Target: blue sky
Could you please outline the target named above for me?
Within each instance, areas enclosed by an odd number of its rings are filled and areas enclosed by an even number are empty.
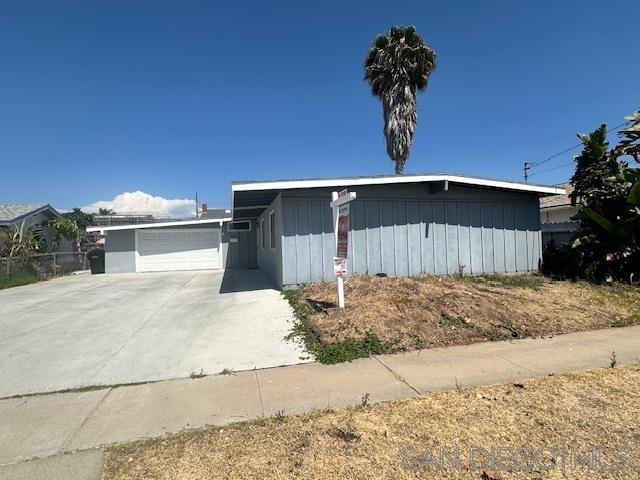
[[[0,157],[2,176],[0,203],[46,201],[62,209],[114,198],[119,193],[138,190],[167,198],[192,198],[196,192],[212,206],[229,206],[231,180],[378,174],[394,173],[383,143],[381,106],[362,79],[362,60],[372,38],[394,24],[414,24],[438,54],[438,66],[426,91],[419,96],[419,123],[406,173],[448,171],[521,180],[523,161],[538,161],[576,143],[575,133],[589,131],[604,121],[614,126],[640,105],[640,65],[634,58],[640,2],[623,0],[609,4],[587,1],[415,1],[229,2],[207,1],[12,1],[0,0]],[[532,181],[547,183],[567,180],[572,170],[566,167],[532,177]],[[543,166],[548,169],[570,161],[575,150]]]

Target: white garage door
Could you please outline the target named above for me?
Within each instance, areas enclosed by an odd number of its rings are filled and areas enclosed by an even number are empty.
[[[204,229],[142,229],[137,231],[137,243],[138,255],[137,268],[138,272],[159,271],[184,270],[216,269],[220,267],[220,229]]]

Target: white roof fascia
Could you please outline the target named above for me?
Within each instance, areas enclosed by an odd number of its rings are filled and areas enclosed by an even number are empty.
[[[122,225],[116,226],[97,226],[89,227],[85,230],[88,232],[99,232],[121,230],[143,229],[154,228],[159,228],[173,226],[184,226],[200,224],[209,224],[220,223],[231,221],[230,217],[217,219],[193,220],[167,222],[163,222],[143,224]]]
[[[326,187],[332,187],[362,185],[375,185],[432,182],[446,181],[464,184],[496,188],[556,195],[561,195],[566,193],[564,189],[556,187],[536,185],[514,182],[453,175],[412,175],[410,176],[346,178],[305,180],[293,180],[239,183],[232,185],[232,192],[264,190],[296,189]]]

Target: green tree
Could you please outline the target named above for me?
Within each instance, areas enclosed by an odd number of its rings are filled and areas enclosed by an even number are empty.
[[[70,220],[74,222],[79,230],[82,232],[86,231],[86,228],[94,224],[94,218],[92,214],[87,213],[83,212],[80,208],[74,208],[71,212],[63,213],[62,218]]]
[[[580,209],[574,219],[580,220],[580,227],[572,242],[572,249],[575,256],[578,274],[594,281],[629,280],[640,274],[640,168],[628,164],[627,157],[638,163],[640,156],[640,111],[627,118],[629,126],[617,134],[622,140],[610,151],[606,139],[606,125],[602,126],[588,135],[578,135],[584,145],[582,153],[576,157],[576,171],[571,180],[574,186],[573,203],[579,202]]]
[[[98,214],[101,215],[115,215],[116,213],[114,210],[106,208],[99,208]]]
[[[77,244],[81,237],[81,233],[74,221],[66,218],[56,218],[49,221],[46,227],[52,231],[52,234],[47,247],[49,251],[53,251],[59,248],[61,239],[62,237]]]
[[[405,163],[409,155],[417,122],[417,92],[426,89],[429,77],[436,67],[436,55],[433,49],[425,43],[414,27],[393,26],[387,34],[378,36],[373,42],[366,55],[364,65],[365,72],[364,79],[370,84],[373,95],[379,97],[382,103],[387,154],[395,164],[395,174],[402,174]]]

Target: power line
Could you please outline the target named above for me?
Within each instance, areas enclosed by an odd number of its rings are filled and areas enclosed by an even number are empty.
[[[528,178],[535,175],[552,171],[557,170],[561,168],[573,165],[573,161],[568,163],[564,164],[558,166],[543,170],[535,172],[531,174],[528,174]]]
[[[527,182],[529,177],[537,174],[555,170],[572,164],[573,162],[549,169],[544,170],[536,172],[529,174],[529,169],[534,168],[546,163],[570,151],[583,145],[582,142],[577,144],[562,151],[550,156],[539,162],[532,163],[528,162],[524,162],[523,168],[524,174],[524,181]],[[626,121],[606,131],[607,134],[616,130],[628,124],[630,121]]]
[[[534,163],[530,163],[530,168],[533,168],[543,164],[555,158],[583,145],[582,142],[577,144],[564,150],[549,157],[539,162]],[[607,130],[607,133],[613,132],[630,122],[626,121],[616,126]]]

